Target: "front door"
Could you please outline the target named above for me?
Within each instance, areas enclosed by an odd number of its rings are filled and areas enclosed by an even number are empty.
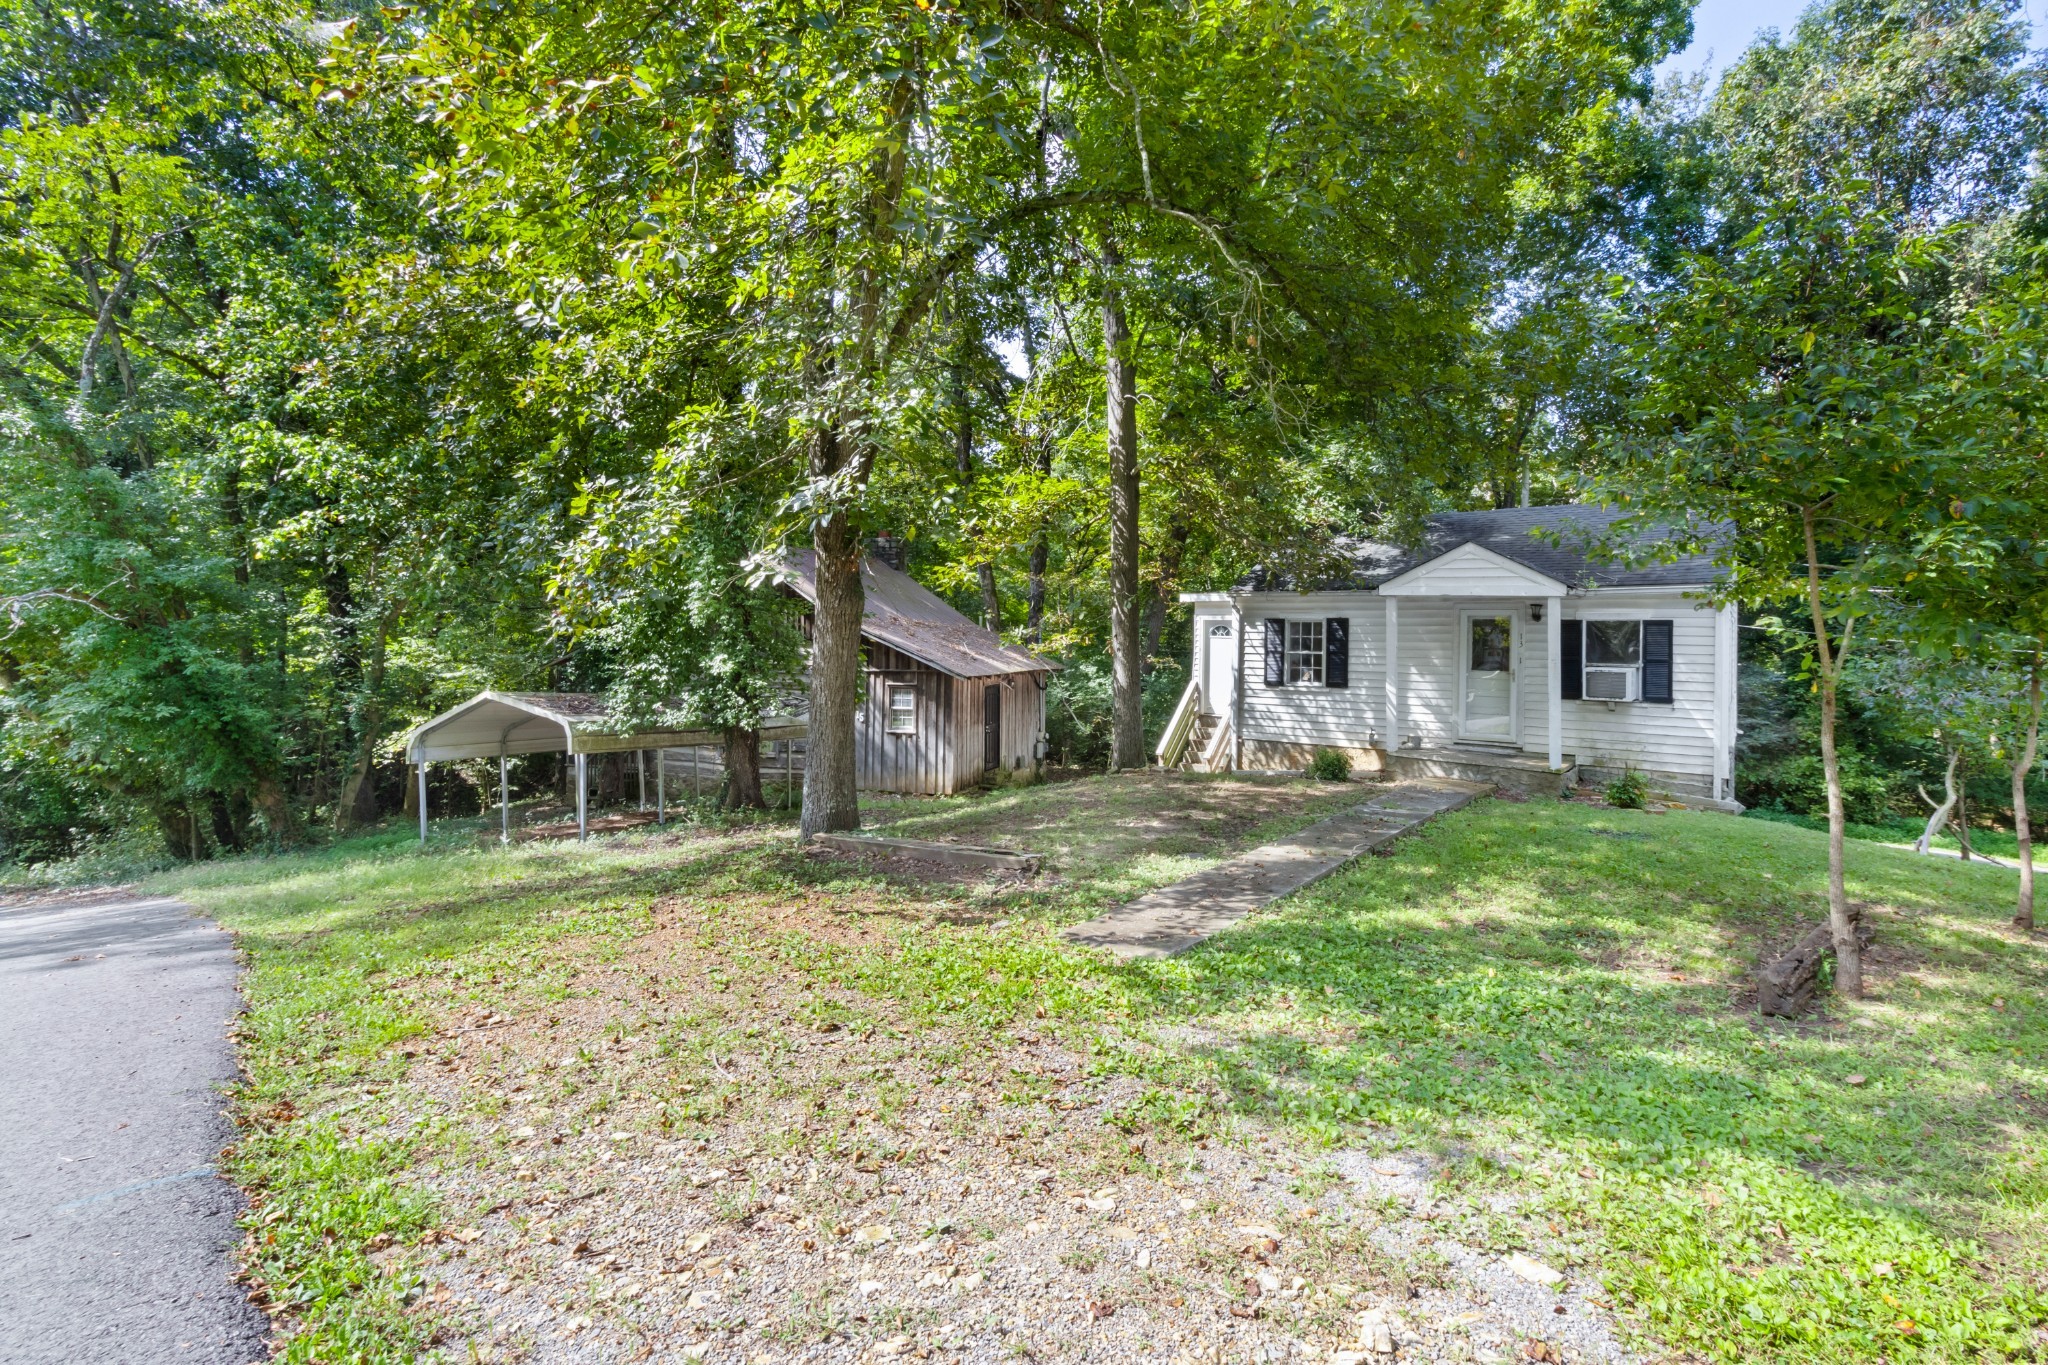
[[[1233,625],[1228,621],[1213,621],[1206,626],[1201,693],[1203,710],[1209,714],[1221,716],[1229,713],[1234,694],[1237,647]]]
[[[1463,636],[1460,720],[1460,738],[1513,743],[1516,738],[1516,688],[1514,672],[1514,618],[1511,614],[1463,613]]]
[[[1001,766],[1001,686],[989,684],[984,690],[984,770],[995,770]]]

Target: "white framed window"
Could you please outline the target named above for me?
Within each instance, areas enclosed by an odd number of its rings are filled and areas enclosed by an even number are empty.
[[[887,719],[886,732],[892,734],[914,734],[916,730],[916,687],[912,684],[888,684],[887,689]]]
[[[1639,666],[1641,662],[1641,622],[1637,620],[1586,620],[1585,625],[1585,663],[1590,666]]]
[[[1289,619],[1286,623],[1284,681],[1289,684],[1302,683],[1320,686],[1324,682],[1325,652],[1325,623],[1321,620]]]
[[[1641,697],[1642,623],[1636,620],[1595,620],[1585,622],[1583,693],[1584,699],[1611,702],[1635,702]]]

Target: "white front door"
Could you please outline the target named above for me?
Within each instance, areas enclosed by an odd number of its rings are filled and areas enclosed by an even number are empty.
[[[1462,613],[1462,633],[1459,732],[1460,738],[1512,743],[1516,740],[1515,619],[1511,613],[1468,612]]]
[[[1234,695],[1237,648],[1235,629],[1232,621],[1211,619],[1202,624],[1203,668],[1201,679],[1202,708],[1207,714],[1228,716]]]

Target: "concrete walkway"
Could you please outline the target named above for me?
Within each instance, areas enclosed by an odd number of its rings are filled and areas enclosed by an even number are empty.
[[[1100,948],[1125,959],[1170,957],[1196,945],[1268,904],[1324,878],[1367,853],[1492,790],[1488,785],[1442,781],[1399,784],[1383,795],[1280,841],[1253,849],[1215,867],[1148,894],[1095,919],[1063,930],[1063,936],[1077,944]]]
[[[230,1279],[240,1195],[213,1171],[218,1153],[230,1134],[220,1087],[237,1076],[226,1028],[239,1010],[236,956],[229,936],[176,900],[113,896],[55,900],[0,909],[0,1365],[238,1365],[267,1358],[268,1324]]]

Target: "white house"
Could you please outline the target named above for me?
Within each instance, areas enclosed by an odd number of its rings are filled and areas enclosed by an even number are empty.
[[[1303,584],[1261,569],[1229,592],[1183,594],[1194,610],[1193,680],[1160,746],[1161,761],[1211,769],[1299,769],[1320,746],[1345,750],[1359,769],[1480,778],[1531,791],[1609,780],[1632,765],[1656,788],[1698,804],[1732,809],[1736,714],[1736,622],[1733,606],[1716,607],[1705,596],[1716,575],[1712,559],[1697,555],[1637,568],[1589,556],[1584,547],[1623,514],[1616,509],[1570,505],[1430,516],[1425,544],[1417,550],[1354,540],[1340,545],[1347,569],[1329,580]]]

